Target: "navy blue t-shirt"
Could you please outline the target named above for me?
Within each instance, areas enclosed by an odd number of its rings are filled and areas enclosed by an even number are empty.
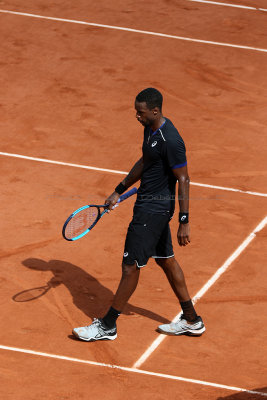
[[[143,161],[144,163],[140,187],[138,190],[135,207],[146,212],[155,213],[168,213],[172,216],[175,206],[175,199],[176,179],[172,170],[187,165],[185,145],[182,138],[177,130],[169,119],[165,118],[165,121],[161,127],[154,132],[147,126],[144,130],[144,140],[142,149],[143,153]]]

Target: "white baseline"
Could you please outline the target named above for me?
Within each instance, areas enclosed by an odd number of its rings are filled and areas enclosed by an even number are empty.
[[[0,345],[0,349],[10,351],[33,355],[43,357],[61,360],[73,362],[95,366],[103,367],[120,370],[133,373],[151,376],[190,383],[191,383],[223,389],[240,392],[245,392],[251,394],[256,394],[267,398],[267,393],[253,391],[237,387],[219,384],[193,379],[186,378],[177,376],[159,373],[143,370],[116,365],[110,364],[101,363],[93,361],[80,359],[66,356],[57,355],[49,353],[39,352],[31,350],[13,347],[8,346]]]
[[[246,248],[255,237],[257,233],[263,229],[267,223],[267,215],[248,236],[234,252],[214,274],[208,281],[197,293],[192,300],[194,304],[210,289],[219,278],[238,257]],[[133,368],[139,368],[150,356],[157,348],[163,341],[167,337],[166,335],[160,334],[137,361],[134,363]],[[173,322],[177,322],[181,314],[181,312],[171,321]]]
[[[260,8],[256,7],[241,5],[240,5],[229,3],[218,2],[205,0],[186,0],[188,1],[200,3],[204,3],[207,4],[223,6],[237,8],[241,9],[245,9],[257,11],[262,11],[267,12],[267,9]]]
[[[39,15],[0,9],[0,13],[3,13],[16,15],[29,17],[55,21],[84,25],[110,29],[123,31],[154,36],[167,38],[186,41],[205,44],[220,46],[235,48],[254,51],[262,52],[267,53],[267,49],[260,48],[242,45],[239,45],[227,43],[211,41],[204,40],[185,37],[155,32],[135,29],[117,26],[101,24],[91,23],[83,21],[77,20],[59,18]]]
[[[117,174],[122,175],[126,175],[129,173],[126,171],[122,171],[110,169],[101,168],[97,167],[78,164],[64,162],[46,159],[41,158],[33,157],[17,154],[12,153],[0,152],[0,155],[10,157],[16,158],[45,163],[58,165],[71,167],[84,169]],[[199,183],[194,182],[190,182],[191,185],[220,190],[227,191],[235,192],[252,195],[254,196],[267,197],[266,193],[255,192],[251,191],[246,191],[238,189],[225,187]]]

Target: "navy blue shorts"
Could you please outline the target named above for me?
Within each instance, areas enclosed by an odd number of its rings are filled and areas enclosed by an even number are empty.
[[[129,225],[125,243],[123,259],[123,263],[129,265],[136,263],[139,268],[146,265],[150,257],[155,258],[169,258],[174,256],[171,235],[169,224],[170,216],[162,214],[152,214],[141,211],[135,208],[133,218]]]

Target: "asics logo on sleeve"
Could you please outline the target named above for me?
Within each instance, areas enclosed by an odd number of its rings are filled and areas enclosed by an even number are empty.
[[[127,257],[128,256],[128,252],[125,252],[124,255],[124,257]]]

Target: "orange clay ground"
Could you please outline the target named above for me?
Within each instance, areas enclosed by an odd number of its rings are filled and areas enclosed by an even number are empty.
[[[103,219],[89,235],[74,243],[64,241],[61,236],[62,223],[72,211],[89,202],[102,203],[125,175],[1,156],[1,207],[2,211],[0,292],[1,318],[0,344],[1,398],[9,400],[117,399],[232,400],[261,399],[265,396],[218,387],[222,385],[267,393],[266,346],[266,225],[196,305],[197,312],[203,317],[208,331],[201,337],[166,337],[139,369],[166,376],[140,374],[136,372],[18,352],[21,349],[118,366],[131,368],[159,335],[155,330],[158,324],[171,321],[180,309],[165,278],[152,259],[142,272],[139,285],[118,322],[118,339],[113,342],[84,343],[73,339],[72,328],[90,323],[91,319],[103,315],[110,304],[121,274],[120,267],[125,236],[132,213],[134,198],[130,199]],[[0,106],[1,152],[128,172],[141,153],[142,129],[135,119],[134,98],[139,91],[148,86],[158,87],[164,97],[164,114],[174,122],[186,142],[191,182],[255,192],[255,195],[192,185],[190,213],[192,241],[185,249],[176,244],[177,217],[171,223],[175,254],[183,268],[192,298],[266,216],[266,196],[256,195],[266,193],[267,52],[228,47],[37,18],[0,12],[1,52],[1,91]],[[210,41],[267,49],[266,12],[179,0],[135,2],[131,0],[90,2],[83,0],[47,3],[42,0],[14,1],[0,1],[0,9],[5,10],[124,27]],[[51,286],[43,296],[29,302],[30,290],[45,286],[49,282]],[[266,8],[266,1],[235,0],[235,4]],[[198,380],[204,384],[173,380],[165,375]],[[24,299],[18,296],[27,289]]]

